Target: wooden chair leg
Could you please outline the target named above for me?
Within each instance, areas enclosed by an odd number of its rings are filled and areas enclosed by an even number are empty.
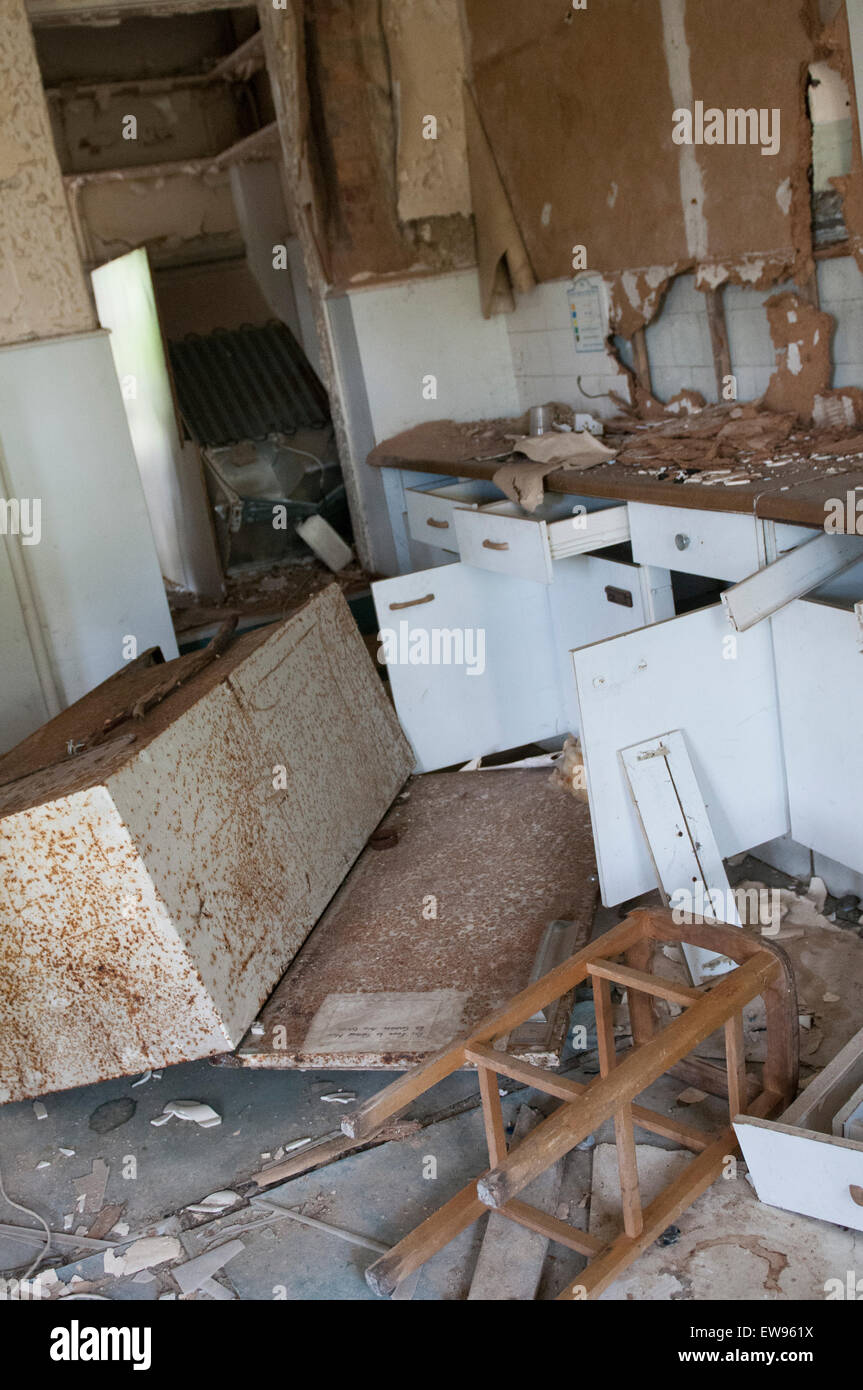
[[[635,1237],[642,1231],[643,1221],[638,1175],[636,1149],[631,1104],[622,1105],[615,1111],[614,1118],[624,1228],[628,1236]],[[616,1065],[616,1054],[613,1024],[613,1011],[609,980],[594,975],[593,985],[600,1070],[601,1077],[605,1078]]]
[[[503,1116],[498,1086],[497,1074],[488,1066],[478,1065],[479,1085],[488,1150],[490,1167],[494,1167],[506,1157],[507,1149]]]
[[[747,1084],[742,1013],[735,1013],[725,1024],[726,1063],[728,1079],[729,1111],[732,1123],[737,1114],[745,1113],[748,1102]]]

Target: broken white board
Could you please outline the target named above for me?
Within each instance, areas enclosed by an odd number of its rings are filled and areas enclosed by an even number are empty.
[[[621,750],[620,756],[633,802],[652,858],[659,887],[670,906],[685,913],[690,920],[713,920],[740,926],[740,920],[682,731],[676,730]],[[732,970],[734,963],[725,956],[686,944],[682,948],[694,984]]]
[[[771,619],[787,771],[791,834],[795,841],[856,871],[863,872],[863,831],[856,811],[863,782],[863,742],[860,737],[860,711],[863,700],[863,656],[858,648],[857,622],[853,608],[800,599]]]
[[[837,536],[821,533],[784,554],[724,592],[720,598],[736,631],[744,631],[859,563],[863,550],[863,538],[845,535]]]
[[[725,858],[784,834],[788,828],[785,779],[769,625],[760,625],[745,633],[731,634],[721,604],[573,651],[587,787],[603,902],[611,906],[656,888],[656,873],[629,791],[618,751],[655,736],[658,730],[682,730],[720,855]]]
[[[863,1030],[857,1033],[775,1122],[739,1115],[733,1124],[759,1199],[767,1204],[863,1232],[863,1143],[830,1134],[834,1115],[863,1082]]]

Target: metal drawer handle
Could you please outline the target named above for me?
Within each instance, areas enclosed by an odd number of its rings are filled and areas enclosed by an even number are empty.
[[[426,524],[431,527],[442,529],[449,529],[449,522],[447,521],[430,517],[426,519]]]
[[[633,597],[631,592],[624,589],[611,586],[605,586],[605,593],[608,601],[629,608],[633,608]]]
[[[853,1184],[849,1184],[849,1192],[852,1199],[857,1205],[863,1207],[863,1187]]]
[[[486,539],[482,543],[483,548],[496,551],[507,551],[509,548],[509,542],[494,541]]]
[[[424,597],[408,601],[390,603],[389,607],[392,611],[405,609],[434,601],[434,594],[429,594]]]

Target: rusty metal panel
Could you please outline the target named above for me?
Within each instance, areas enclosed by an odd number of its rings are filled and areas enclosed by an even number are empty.
[[[226,653],[141,720],[132,720],[106,745],[0,788],[0,1100],[14,1099],[223,1051],[236,1045],[339,885],[409,773],[412,757],[342,595],[333,585],[288,620],[238,639]],[[86,702],[81,702],[82,734],[88,733]],[[104,693],[94,692],[94,707],[104,711]],[[172,670],[169,663],[156,668],[161,678]],[[113,686],[122,708],[122,683]]]
[[[549,923],[561,918],[575,923],[571,950],[577,950],[589,937],[597,894],[597,874],[587,805],[551,784],[547,769],[427,774],[412,781],[407,799],[397,801],[231,1060],[243,1066],[274,1068],[407,1068],[462,1031],[527,984]],[[558,1062],[569,1010],[561,1014],[555,1046],[535,1057],[549,1066]]]

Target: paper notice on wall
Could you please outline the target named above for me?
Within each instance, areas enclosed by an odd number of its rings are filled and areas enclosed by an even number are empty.
[[[460,1031],[466,994],[455,989],[423,992],[383,992],[332,994],[325,999],[314,1018],[303,1045],[303,1053],[315,1053],[357,1050],[366,1051],[430,1051],[449,1043]]]

